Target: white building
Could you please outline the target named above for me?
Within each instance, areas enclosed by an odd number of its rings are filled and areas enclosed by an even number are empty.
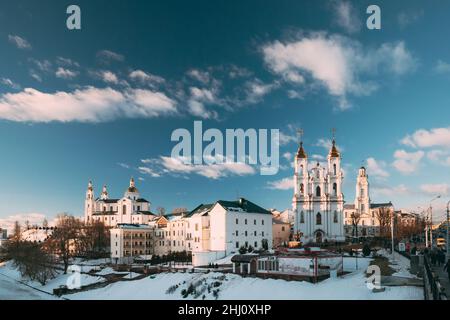
[[[114,263],[128,263],[132,262],[134,258],[141,257],[147,257],[152,254],[153,250],[152,244],[152,233],[153,231],[151,227],[147,225],[123,224],[119,224],[110,230],[111,256]]]
[[[129,187],[125,191],[123,197],[118,199],[110,199],[106,186],[103,187],[100,197],[95,198],[92,181],[89,182],[85,200],[85,222],[101,221],[107,226],[115,227],[118,224],[128,223],[126,224],[146,224],[156,216],[150,212],[150,202],[140,196],[139,192],[135,185],[134,179],[130,179]]]
[[[302,242],[307,243],[311,242],[320,243],[330,241],[345,241],[343,222],[343,215],[344,197],[341,187],[343,178],[343,174],[341,170],[341,157],[336,147],[334,138],[327,159],[327,168],[321,166],[318,162],[311,167],[308,162],[308,157],[301,142],[295,158],[293,209],[295,216],[294,233]]]
[[[213,204],[201,205],[192,211],[187,218],[189,220],[187,234],[191,241],[193,261],[193,265],[205,265],[230,254],[237,253],[241,247],[259,249],[272,248],[272,215],[270,211],[266,210],[243,198],[236,201],[227,201],[219,200]]]
[[[355,199],[353,204],[346,204],[344,208],[345,232],[347,237],[374,237],[380,235],[380,219],[379,217],[381,210],[388,210],[393,213],[394,209],[392,202],[384,203],[372,203],[370,197],[370,190],[369,177],[364,167],[361,167],[358,172],[355,189]]]

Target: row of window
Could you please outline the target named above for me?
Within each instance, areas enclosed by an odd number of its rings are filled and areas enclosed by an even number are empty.
[[[322,215],[319,211],[316,215],[316,225],[321,225],[322,223]],[[337,211],[334,211],[333,216],[333,221],[334,223],[338,223],[338,215]],[[305,212],[301,211],[300,216],[300,223],[305,223],[304,213]]]
[[[320,186],[318,186],[316,187],[316,191],[315,193],[316,197],[321,197],[321,193],[322,194]],[[333,190],[332,195],[337,196],[337,183],[333,183]],[[302,182],[300,185],[300,193],[303,194],[304,194],[304,186]]]
[[[236,237],[239,236],[239,232],[237,229],[234,234]],[[244,236],[248,236],[248,231],[244,231]],[[252,232],[253,235],[256,236],[257,236],[257,231]],[[261,235],[264,237],[264,232],[263,230]]]
[[[244,219],[244,224],[247,225],[248,223],[248,219]],[[236,224],[239,224],[239,220],[237,217],[235,220]],[[256,225],[257,225],[257,221],[258,220],[254,219],[253,224]],[[264,221],[262,218],[261,223],[261,225],[264,225]]]
[[[258,260],[258,271],[279,271],[279,261],[277,260]]]

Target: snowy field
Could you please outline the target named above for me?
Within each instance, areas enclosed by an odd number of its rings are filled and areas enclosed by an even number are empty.
[[[183,293],[192,283],[196,291],[188,295],[186,299],[232,299],[244,300],[248,299],[271,300],[385,300],[423,300],[423,288],[413,287],[386,287],[385,292],[375,293],[368,289],[365,282],[366,278],[364,273],[370,262],[369,258],[344,257],[344,270],[350,273],[342,277],[328,279],[316,284],[303,281],[289,281],[248,277],[244,278],[238,275],[213,272],[207,274],[193,273],[164,273],[138,280],[116,282],[101,288],[67,295],[63,298],[76,300],[105,299],[121,300],[132,299],[156,299],[160,300],[183,299]],[[53,297],[19,284],[13,280],[22,280],[18,271],[8,262],[0,265],[0,299],[56,299]],[[61,274],[43,286],[35,282],[25,282],[34,287],[49,292],[60,285],[65,284],[69,275]],[[107,266],[94,276],[82,274],[81,283],[85,285],[105,280],[100,276],[115,272]],[[396,257],[398,262],[395,266],[398,275],[412,277],[407,270],[409,264],[400,256]],[[131,274],[133,278],[139,274]]]
[[[162,300],[175,299],[182,299],[181,291],[187,289],[190,283],[200,283],[196,289],[198,296],[190,295],[186,299],[204,299],[215,299],[213,291],[218,289],[218,299],[234,299],[243,300],[248,299],[271,300],[313,300],[317,299],[326,300],[423,300],[423,289],[415,287],[386,287],[386,291],[381,293],[374,293],[368,289],[365,282],[366,278],[364,273],[371,259],[363,258],[344,258],[344,270],[353,272],[341,278],[328,279],[317,284],[306,282],[278,280],[269,279],[265,280],[251,277],[243,278],[237,275],[216,273],[202,274],[178,273],[169,273],[159,274],[152,278],[148,277],[140,280],[128,282],[118,282],[99,289],[64,296],[69,299],[94,299],[100,297],[104,299],[158,299]],[[179,285],[173,293],[167,293],[168,288],[174,285]],[[213,283],[221,283],[216,288]],[[356,261],[359,265],[356,270]],[[210,286],[210,291],[206,290]]]

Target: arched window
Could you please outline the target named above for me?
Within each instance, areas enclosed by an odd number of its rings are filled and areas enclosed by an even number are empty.
[[[316,223],[317,225],[321,225],[322,223],[322,218],[320,212],[318,212],[316,216]]]
[[[333,195],[336,196],[337,196],[337,183],[333,183]]]
[[[302,182],[300,185],[300,193],[303,194],[304,192],[304,186]]]
[[[364,197],[364,188],[361,188],[360,191],[360,197]]]
[[[316,196],[319,197],[321,196],[321,190],[319,186],[317,186],[316,191]]]
[[[126,213],[126,205],[123,205],[123,210],[122,214],[125,215]]]
[[[300,223],[304,223],[304,213],[305,212],[301,211],[300,216]]]
[[[333,219],[334,223],[338,223],[338,215],[336,210],[334,211],[334,215]]]
[[[337,168],[336,164],[333,164],[333,170],[335,176],[337,173]]]

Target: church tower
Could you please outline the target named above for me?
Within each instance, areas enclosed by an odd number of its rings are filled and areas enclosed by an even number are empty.
[[[92,181],[88,181],[88,187],[86,192],[85,205],[85,221],[86,223],[91,222],[92,218],[92,215],[95,209],[95,206],[94,193]]]
[[[105,185],[104,184],[100,198],[102,200],[104,200],[109,199],[109,195],[107,190],[107,186]]]
[[[140,198],[140,194],[138,190],[135,185],[135,182],[133,177],[131,177],[130,181],[129,186],[127,189],[124,194],[124,197],[132,200],[136,200]]]
[[[294,169],[294,194],[293,198],[294,224],[294,236],[304,243],[319,243],[331,241],[345,241],[343,222],[343,211],[344,197],[342,191],[342,184],[343,176],[341,168],[341,156],[336,146],[335,140],[333,137],[332,145],[327,158],[327,164],[322,164],[318,162],[308,169],[308,158],[301,142],[295,158]]]
[[[356,184],[355,203],[355,207],[359,212],[361,214],[365,214],[369,213],[370,207],[369,187],[368,176],[365,167],[360,167],[359,171]]]

